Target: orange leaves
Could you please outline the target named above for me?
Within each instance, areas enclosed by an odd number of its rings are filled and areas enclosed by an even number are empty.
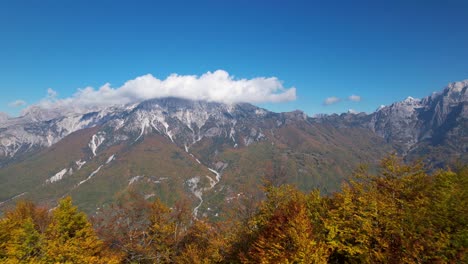
[[[178,253],[175,259],[175,263],[199,264],[206,263],[217,263],[223,260],[222,252],[221,251],[224,246],[224,241],[219,231],[218,227],[205,221],[196,220],[190,227],[178,245]]]
[[[91,225],[88,221],[86,215],[73,206],[70,198],[65,198],[59,202],[59,206],[50,214],[43,208],[39,208],[29,202],[19,202],[14,210],[6,213],[6,217],[0,220],[0,261],[10,263],[118,263],[117,259],[112,256],[104,256],[105,253],[102,241],[100,241]]]
[[[235,218],[222,222],[213,223],[205,219],[193,220],[188,203],[177,202],[172,209],[158,201],[150,202],[137,195],[131,195],[121,202],[108,207],[97,214],[94,229],[85,215],[73,206],[70,198],[61,200],[58,207],[50,212],[27,202],[20,202],[14,210],[7,212],[0,222],[0,263],[7,263],[448,263],[465,263],[468,244],[468,170],[465,166],[456,171],[437,171],[432,176],[424,172],[419,164],[412,166],[403,164],[393,155],[382,162],[382,167],[376,175],[364,169],[358,170],[340,192],[328,197],[314,191],[306,194],[291,186],[276,187],[269,185],[264,188],[266,199],[237,222]]]
[[[317,234],[314,229],[313,223],[310,219],[306,201],[307,197],[296,189],[289,186],[284,186],[279,188],[269,187],[267,190],[267,200],[261,204],[259,212],[250,222],[251,227],[250,236],[250,246],[246,252],[241,252],[241,261],[244,263],[323,263],[327,258],[327,246],[317,239]]]

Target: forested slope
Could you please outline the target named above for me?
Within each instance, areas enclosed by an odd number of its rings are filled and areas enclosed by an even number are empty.
[[[5,263],[465,263],[468,244],[468,168],[464,166],[435,172],[429,176],[421,164],[406,165],[393,155],[382,161],[378,173],[371,173],[365,168],[358,169],[342,187],[342,191],[325,196],[316,191],[305,193],[289,185],[276,186],[270,182],[265,182],[263,188],[265,196],[253,207],[254,200],[243,197],[231,201],[231,210],[217,220],[194,218],[187,201],[178,201],[171,209],[158,200],[150,202],[139,196],[131,193],[111,206],[102,209],[95,215],[88,218],[73,205],[70,198],[61,199],[58,207],[49,210],[28,202],[20,202],[3,216],[0,222],[0,262]]]

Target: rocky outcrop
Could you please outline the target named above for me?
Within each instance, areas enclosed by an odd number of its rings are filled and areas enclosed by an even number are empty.
[[[449,137],[454,137],[463,136],[463,131],[466,131],[466,124],[468,116],[468,95],[467,91],[468,87],[468,80],[452,83],[447,86],[442,92],[433,94],[420,100],[409,97],[405,100],[382,108],[370,115],[373,116],[367,126],[391,143],[398,145],[404,151],[408,151],[418,143],[424,141],[431,141],[431,143],[436,144],[441,142]]]
[[[373,113],[369,114],[351,112],[339,115],[322,115],[311,118],[301,111],[295,111],[287,113],[274,113],[250,104],[227,104],[212,102],[187,100],[178,98],[164,98],[148,100],[137,104],[108,107],[101,109],[93,109],[83,113],[69,109],[60,111],[60,109],[44,110],[36,106],[28,108],[22,117],[10,119],[0,114],[0,159],[13,158],[31,150],[50,147],[71,133],[86,128],[102,126],[100,134],[106,134],[105,139],[98,143],[108,146],[129,140],[137,141],[147,134],[155,133],[165,136],[180,147],[187,149],[204,138],[223,138],[233,146],[247,145],[265,138],[264,131],[297,122],[320,123],[326,122],[338,128],[353,127],[367,128],[383,138],[402,154],[407,154],[414,149],[418,149],[418,144],[435,145],[451,142],[455,145],[452,150],[464,154],[467,148],[468,98],[467,92],[468,80],[449,84],[443,91],[421,99],[409,97],[403,101],[387,106],[382,106]],[[95,156],[98,147],[91,150]]]

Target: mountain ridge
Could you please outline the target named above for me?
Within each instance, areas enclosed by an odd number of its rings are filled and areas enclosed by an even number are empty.
[[[101,109],[76,113],[72,111],[65,111],[65,115],[60,109],[44,109],[37,106],[29,108],[20,118],[10,118],[5,115],[0,116],[0,136],[1,142],[0,149],[4,156],[13,156],[25,145],[31,145],[27,148],[36,147],[49,147],[60,140],[65,136],[80,129],[90,127],[104,123],[109,119],[114,119],[123,114],[130,114],[133,109],[142,109],[154,106],[154,102],[166,105],[168,113],[182,105],[191,106],[194,110],[192,114],[204,109],[201,105],[211,106],[225,112],[229,113],[228,109],[234,110],[237,106],[242,106],[246,109],[251,109],[264,114],[277,114],[292,117],[296,115],[301,116],[305,119],[323,119],[331,115],[320,115],[316,118],[307,116],[304,112],[299,110],[281,113],[276,113],[245,103],[227,104],[203,101],[196,101],[172,97],[146,100],[140,103],[135,103],[119,106],[105,107]],[[371,117],[371,121],[366,124],[373,132],[386,139],[405,141],[406,149],[418,141],[421,132],[415,130],[411,135],[411,127],[396,125],[395,129],[391,126],[400,122],[394,118],[411,122],[418,118],[413,115],[421,115],[421,110],[432,110],[436,114],[431,116],[432,120],[426,126],[428,131],[422,138],[430,137],[430,126],[437,127],[442,125],[451,110],[452,105],[468,101],[467,89],[468,85],[468,80],[450,83],[442,92],[436,93],[422,99],[417,99],[410,97],[402,101],[393,103],[389,106],[384,106],[369,114],[365,114],[364,119]],[[189,121],[190,116],[175,116],[185,125],[191,128]],[[208,120],[200,121],[203,117],[197,113],[197,125],[199,128]],[[463,103],[461,111],[462,118],[467,118],[466,103]],[[390,133],[397,134],[399,132],[391,130],[398,130],[405,135],[390,135]],[[385,120],[385,116],[393,116],[394,120]],[[205,119],[209,113],[204,112]],[[356,115],[356,113],[348,113],[348,115]],[[389,132],[383,128],[390,128]],[[360,112],[358,116],[364,116]],[[400,113],[395,114],[391,111]]]
[[[383,107],[371,114],[359,113],[334,114],[310,117],[301,111],[276,113],[248,104],[229,104],[174,98],[160,98],[122,106],[115,106],[85,113],[64,112],[63,116],[53,118],[39,113],[24,118],[10,119],[0,124],[0,153],[4,154],[0,161],[0,201],[6,203],[19,196],[50,203],[65,195],[72,195],[82,207],[91,212],[127,191],[136,190],[149,199],[157,197],[172,205],[177,199],[190,199],[195,215],[206,215],[214,217],[235,198],[259,191],[257,187],[265,179],[279,183],[294,183],[304,190],[318,188],[325,192],[337,191],[343,178],[362,163],[374,164],[386,154],[396,150],[410,160],[421,158],[439,168],[456,159],[467,162],[467,81],[451,84],[443,91],[419,100],[412,98]]]

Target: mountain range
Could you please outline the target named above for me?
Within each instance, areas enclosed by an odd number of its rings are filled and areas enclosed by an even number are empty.
[[[181,199],[186,199],[192,206],[194,215],[216,217],[234,201],[240,198],[255,195],[265,178],[275,184],[292,183],[304,190],[317,188],[326,193],[338,190],[342,181],[360,164],[374,165],[384,156],[394,151],[409,161],[420,159],[435,169],[456,162],[468,163],[468,80],[450,84],[440,92],[421,99],[408,98],[403,101],[381,107],[372,113],[354,113],[308,116],[302,111],[276,113],[245,103],[229,104],[173,98],[158,98],[132,104],[83,110],[69,109],[44,109],[38,106],[30,107],[21,117],[13,118],[0,114],[0,207],[4,207],[21,197],[51,205],[59,198],[70,194],[82,209],[93,212],[129,191],[139,192],[148,199],[158,198],[170,205]]]

